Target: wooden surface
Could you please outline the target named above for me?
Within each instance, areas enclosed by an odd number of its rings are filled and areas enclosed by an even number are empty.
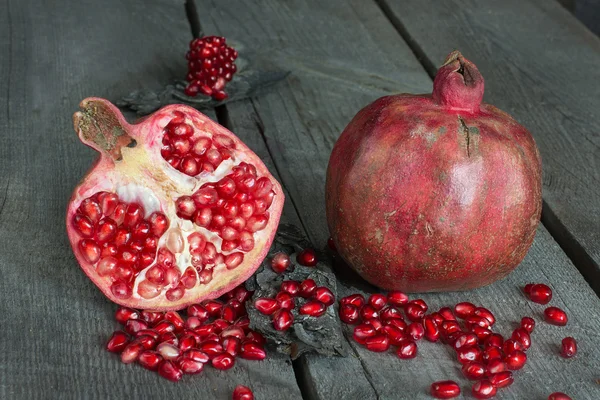
[[[282,220],[301,225],[315,246],[323,247],[328,236],[324,215],[324,179],[329,153],[339,133],[359,109],[383,94],[431,91],[431,70],[455,47],[477,63],[486,78],[486,100],[515,115],[535,136],[544,160],[545,226],[540,226],[533,246],[522,265],[505,280],[474,292],[422,295],[433,308],[467,299],[488,307],[497,315],[500,333],[507,334],[524,314],[535,317],[538,324],[526,368],[516,373],[516,383],[496,396],[500,399],[545,399],[552,391],[565,391],[577,399],[600,399],[600,301],[551,234],[556,237],[578,267],[590,274],[598,266],[600,230],[598,113],[600,98],[597,85],[600,45],[569,13],[545,1],[457,2],[390,1],[380,4],[364,0],[239,2],[198,0],[203,26],[207,34],[224,34],[259,52],[269,51],[275,63],[292,72],[286,81],[256,99],[232,103],[219,112],[220,119],[259,154],[283,184],[288,196]],[[65,398],[229,398],[235,384],[251,384],[257,399],[425,399],[431,381],[456,378],[467,391],[468,387],[447,347],[421,342],[419,358],[405,362],[392,354],[371,354],[350,341],[353,351],[348,358],[330,358],[308,355],[293,363],[271,352],[268,361],[240,363],[228,373],[208,369],[201,375],[173,385],[140,368],[124,366],[102,348],[111,330],[115,306],[109,303],[77,268],[64,231],[64,212],[71,190],[96,156],[80,144],[71,128],[71,116],[82,98],[93,95],[115,100],[139,87],[156,88],[186,72],[182,58],[190,36],[181,4],[167,0],[44,2],[2,0],[7,13],[0,13],[0,55],[0,117],[0,256],[0,308],[4,321],[0,343],[0,399]],[[553,303],[569,312],[569,326],[560,328],[541,323],[541,307],[525,300],[518,288],[528,282],[547,282],[556,291]],[[581,353],[573,360],[559,358],[557,347],[564,335],[578,338]],[[346,291],[373,290],[339,272]]]

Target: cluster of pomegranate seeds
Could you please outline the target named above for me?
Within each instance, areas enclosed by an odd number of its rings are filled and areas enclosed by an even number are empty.
[[[283,281],[280,286],[280,291],[276,294],[274,298],[263,297],[256,299],[254,305],[256,309],[264,315],[271,316],[274,329],[280,331],[285,331],[289,329],[293,323],[294,317],[292,312],[297,306],[295,298],[299,297],[306,299],[298,308],[299,314],[314,317],[319,317],[325,314],[327,310],[335,301],[334,295],[330,289],[324,286],[319,287],[313,279],[306,279],[301,282],[291,280]]]
[[[169,220],[162,212],[154,212],[144,219],[145,211],[142,205],[134,202],[129,203],[120,201],[118,194],[107,192],[98,192],[82,201],[71,222],[76,231],[83,238],[78,242],[78,247],[85,261],[95,266],[98,276],[112,279],[111,291],[117,298],[126,299],[132,296],[133,284],[138,274],[143,270],[155,262],[159,240],[169,227]],[[140,296],[150,295],[141,286],[140,291]],[[180,274],[179,270],[175,269],[178,278]]]
[[[355,294],[342,298],[339,302],[339,316],[343,323],[354,325],[353,339],[372,352],[386,352],[392,346],[396,347],[396,354],[403,359],[414,358],[417,354],[417,342],[423,338],[431,342],[439,342],[449,345],[455,350],[457,359],[462,366],[462,373],[467,379],[477,381],[472,385],[471,392],[476,399],[488,399],[494,397],[499,389],[510,386],[514,381],[513,372],[524,367],[527,361],[527,351],[531,345],[531,334],[535,328],[535,320],[530,317],[523,317],[519,326],[506,338],[492,330],[496,320],[492,312],[469,302],[458,303],[453,308],[443,307],[436,311],[428,313],[428,305],[421,299],[410,300],[407,295],[399,291],[393,291],[386,294],[372,294],[367,300],[360,294]],[[438,381],[431,385],[430,392],[433,397],[441,399],[449,399],[459,396],[461,392],[459,385],[453,381]],[[539,303],[546,304],[553,297],[550,288],[544,284],[528,285],[528,296]],[[561,355],[568,357],[574,356],[577,350],[577,344],[573,338],[568,337],[563,340]],[[546,311],[546,320],[556,325],[567,318],[564,312],[555,311],[556,307],[549,307]]]
[[[189,82],[185,89],[186,96],[196,97],[199,94],[211,96],[216,100],[222,100],[228,97],[224,90],[226,84],[230,81],[237,70],[235,62],[238,55],[237,51],[227,45],[225,37],[211,36],[207,36],[202,38],[197,38],[191,41],[189,50],[186,55],[188,62],[188,73],[185,79]]]
[[[197,374],[203,371],[204,365],[210,363],[215,369],[226,370],[234,366],[236,357],[252,360],[262,360],[266,357],[264,337],[260,333],[249,329],[249,322],[244,303],[252,296],[252,292],[247,291],[243,286],[239,286],[217,300],[209,300],[189,306],[185,317],[174,311],[162,312],[140,311],[122,307],[117,310],[114,318],[124,326],[123,330],[115,331],[109,340],[106,347],[108,351],[120,354],[122,363],[132,363],[136,362],[146,369],[156,371],[163,377],[172,381],[178,381],[186,374]]]
[[[238,385],[234,390],[232,398],[232,400],[254,400],[254,396],[252,391],[251,390],[251,389],[246,386],[240,385]]]

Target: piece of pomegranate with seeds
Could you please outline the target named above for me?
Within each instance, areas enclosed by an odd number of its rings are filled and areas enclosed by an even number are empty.
[[[466,290],[487,285],[507,275],[522,261],[534,238],[541,212],[541,163],[539,153],[531,134],[507,114],[483,102],[484,81],[476,66],[457,51],[450,54],[435,76],[432,95],[401,94],[382,97],[358,112],[339,137],[331,153],[326,178],[326,213],[329,230],[341,258],[368,282],[383,289],[421,292]]]
[[[281,187],[258,157],[233,134],[194,109],[183,105],[169,105],[133,125],[126,122],[117,108],[107,101],[99,98],[88,98],[80,104],[82,110],[74,115],[75,129],[85,144],[100,152],[100,158],[74,191],[67,210],[67,232],[77,260],[86,274],[110,300],[127,307],[157,310],[176,310],[205,299],[216,298],[242,283],[260,266],[272,242],[282,209],[284,197]],[[207,144],[205,151],[198,148],[203,143]],[[198,168],[190,167],[195,162]]]

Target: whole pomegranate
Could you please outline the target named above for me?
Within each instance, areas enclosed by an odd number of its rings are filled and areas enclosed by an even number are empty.
[[[117,303],[128,307],[159,310],[178,309],[207,298],[215,298],[244,282],[256,270],[267,253],[276,231],[284,200],[283,190],[258,157],[232,133],[192,108],[181,105],[167,106],[134,125],[128,124],[116,107],[103,98],[87,98],[80,105],[82,111],[74,114],[75,129],[84,143],[101,153],[99,159],[75,189],[67,209],[67,233],[77,260],[86,274],[107,297]]]
[[[365,279],[378,287],[412,292],[464,290],[489,284],[507,275],[521,262],[533,241],[541,210],[541,163],[539,153],[530,133],[507,114],[488,104],[483,103],[484,81],[476,66],[457,51],[450,54],[435,78],[432,95],[403,94],[383,97],[362,109],[347,126],[334,146],[327,171],[326,192],[326,210],[329,229],[339,253],[345,261]]]

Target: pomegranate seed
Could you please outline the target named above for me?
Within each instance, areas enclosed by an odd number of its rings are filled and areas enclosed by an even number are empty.
[[[217,340],[219,339],[214,339],[216,340],[205,340],[199,347],[199,349],[211,358],[217,355],[222,353],[224,349],[223,348],[221,344]]]
[[[236,337],[231,336],[224,339],[223,338],[222,344],[223,348],[226,353],[228,353],[234,357],[236,357],[240,349],[240,344],[241,344],[240,340]]]
[[[526,295],[530,295],[529,294],[531,290],[531,287],[535,284],[531,283],[529,283],[524,286],[523,291]]]
[[[475,346],[478,344],[478,340],[477,336],[471,333],[466,333],[461,335],[456,339],[456,340],[453,345],[456,351],[457,350],[463,347],[471,346]]]
[[[146,351],[141,352],[139,356],[137,361],[143,368],[154,371],[158,369],[159,365],[163,360],[162,356],[157,353],[157,352],[149,350],[144,350]]]
[[[443,307],[438,311],[442,316],[444,319],[445,320],[451,321],[452,320],[456,320],[456,317],[455,317],[453,312],[452,311],[449,307]]]
[[[301,265],[309,267],[313,267],[316,266],[318,260],[315,252],[313,249],[307,248],[300,252],[297,256],[297,262]]]
[[[138,337],[145,336],[149,336],[156,340],[157,341],[159,340],[160,336],[157,332],[151,329],[144,329],[135,333],[135,336]]]
[[[184,321],[182,317],[175,311],[170,311],[165,314],[164,318],[173,324],[175,329],[175,332],[179,332],[183,330],[184,328]]]
[[[304,298],[306,298],[311,297],[314,293],[317,287],[316,282],[312,279],[306,279],[300,283],[300,288],[299,295]]]
[[[482,350],[475,346],[464,346],[457,350],[457,358],[460,363],[464,364],[470,361],[478,361],[482,360]]]
[[[504,372],[500,372],[490,375],[489,380],[496,388],[502,388],[510,386],[514,381],[513,375],[512,372],[508,371],[502,371]]]
[[[385,321],[393,319],[398,319],[403,320],[403,317],[401,313],[395,308],[391,306],[390,306],[383,308],[379,314],[382,320]]]
[[[403,332],[406,330],[407,326],[406,322],[402,321],[404,320],[394,319],[390,319],[392,320],[385,320],[384,323],[385,325],[389,325],[394,327],[398,329],[402,332]]]
[[[476,335],[480,342],[484,343],[488,336],[489,337],[492,333],[492,331],[488,328],[483,328],[479,326],[472,326],[471,328],[471,332]]]
[[[149,350],[153,349],[156,345],[157,341],[153,336],[147,335],[140,335],[139,337],[138,335],[134,341],[136,343],[140,343],[145,348],[143,349]]]
[[[520,326],[524,329],[529,333],[531,334],[533,331],[535,327],[535,321],[533,318],[527,317],[523,317],[521,321]]]
[[[440,335],[440,331],[434,319],[430,316],[426,316],[423,320],[424,331],[424,335],[427,340],[431,342],[435,342],[439,340]]]
[[[504,362],[509,370],[518,370],[522,368],[525,364],[527,360],[527,356],[524,352],[519,350],[515,350],[504,358]]]
[[[486,374],[486,367],[481,363],[476,361],[472,361],[464,364],[462,368],[463,375],[468,379],[473,380],[478,380],[483,378]]]
[[[376,334],[376,330],[375,329],[372,325],[368,324],[363,324],[359,325],[354,328],[353,337],[356,342],[360,344],[365,344],[367,338],[375,335]]]
[[[204,365],[203,363],[189,358],[180,357],[176,362],[177,367],[185,374],[197,374],[203,371]]]
[[[441,329],[443,333],[447,336],[461,331],[460,325],[455,321],[444,321],[441,326]]]
[[[362,319],[364,320],[373,319],[377,319],[379,316],[378,312],[371,306],[370,305],[366,305],[361,308],[360,312],[359,312]]]
[[[485,318],[489,321],[489,326],[493,326],[496,320],[495,319],[494,315],[487,309],[483,307],[479,307],[474,310],[473,315],[474,315]]]
[[[382,309],[387,303],[387,297],[381,294],[373,294],[369,297],[368,302],[368,304],[376,310],[378,311]]]
[[[559,326],[563,326],[567,325],[568,319],[567,314],[561,309],[557,307],[549,307],[544,310],[545,321],[551,324]]]
[[[209,301],[204,301],[202,304],[207,311],[210,317],[216,317],[220,315],[223,304],[222,302],[215,300],[207,300]]]
[[[406,333],[415,341],[419,341],[423,337],[425,333],[425,329],[421,323],[417,322],[412,322],[414,323],[409,324],[406,329]]]
[[[497,373],[501,372],[506,371],[506,364],[500,359],[493,359],[488,362],[487,361],[486,372],[486,376],[490,376]]]
[[[472,315],[466,318],[465,319],[465,324],[467,328],[468,329],[472,329],[472,327],[477,326],[484,328],[488,328],[490,327],[490,323],[488,319],[486,318],[475,315]]]
[[[211,362],[214,368],[221,370],[227,370],[233,367],[235,362],[235,359],[231,354],[227,353],[223,353],[216,355],[211,361]]]
[[[428,310],[428,306],[424,300],[422,299],[414,299],[416,300],[412,300],[410,303],[418,304],[419,305],[423,308],[425,312]]]
[[[459,396],[461,392],[459,385],[455,382],[450,380],[442,381],[435,382],[431,384],[430,392],[433,397],[437,399],[449,399],[454,398]]]
[[[390,344],[388,336],[384,334],[377,334],[366,338],[364,344],[367,349],[374,352],[384,352],[388,350],[390,346]]]
[[[504,338],[499,334],[494,333],[487,337],[485,341],[485,348],[494,346],[497,347],[502,347],[502,346],[504,342]]]
[[[180,368],[178,368],[172,361],[166,360],[159,365],[158,370],[159,375],[171,381],[175,382],[179,381],[182,377],[183,373]]]
[[[396,354],[397,354],[399,358],[404,359],[412,359],[412,358],[416,357],[418,349],[416,344],[414,341],[410,340],[405,340],[399,344]]]
[[[162,342],[156,347],[156,351],[165,359],[169,360],[173,360],[179,357],[181,353],[180,349],[175,345],[167,342]]]
[[[190,305],[187,309],[187,313],[188,317],[194,317],[198,318],[201,322],[203,322],[209,319],[209,314],[208,312],[202,305],[198,304],[192,304],[194,305]]]
[[[525,329],[521,328],[518,328],[512,333],[511,338],[521,345],[523,351],[526,351],[531,345],[531,339],[529,334]]]
[[[387,300],[389,304],[396,306],[402,306],[408,303],[410,301],[409,300],[408,296],[404,293],[400,291],[390,291],[387,296]]]
[[[560,392],[553,392],[555,393],[550,394],[548,398],[548,400],[571,400],[573,399],[564,393]]]
[[[360,317],[358,308],[351,304],[345,304],[340,306],[339,311],[339,316],[341,321],[347,324],[351,324],[352,325],[357,323]]]
[[[223,338],[231,337],[235,337],[241,340],[245,338],[245,334],[242,328],[241,328],[237,326],[230,326],[223,330],[219,335]]]
[[[277,311],[280,308],[277,300],[269,298],[258,298],[255,302],[255,308],[260,312],[265,315],[271,315]]]
[[[383,332],[387,335],[390,341],[390,344],[394,345],[398,345],[404,341],[406,340],[402,330],[401,330],[395,326],[391,325],[386,325],[382,327]]]
[[[488,347],[483,351],[482,358],[483,361],[488,363],[492,360],[497,359],[501,360],[502,359],[504,355],[503,351],[499,347],[491,346],[492,347]]]
[[[182,357],[192,359],[192,360],[204,363],[208,363],[210,360],[209,356],[205,353],[199,350],[195,349],[191,349],[185,352],[184,352]]]
[[[577,344],[576,340],[572,337],[566,337],[562,340],[561,345],[561,351],[560,353],[562,357],[567,358],[571,358],[575,356],[577,352]]]
[[[129,343],[129,336],[125,332],[119,331],[115,331],[112,335],[107,344],[106,349],[110,352],[119,353],[125,349]]]
[[[522,345],[518,342],[512,339],[507,339],[504,343],[502,347],[502,351],[507,355],[517,350],[522,350]]]
[[[488,380],[482,380],[475,383],[472,387],[472,395],[477,399],[488,399],[493,397],[496,395],[497,391],[496,387]]]
[[[125,331],[131,335],[133,335],[137,332],[144,329],[148,329],[148,324],[145,322],[141,320],[137,320],[131,319],[133,320],[128,320],[125,325]]]
[[[288,310],[283,309],[276,312],[273,316],[273,326],[275,330],[281,331],[285,331],[290,328],[294,320],[292,313]]]
[[[340,304],[344,305],[346,304],[350,304],[358,308],[362,308],[365,303],[365,298],[360,294],[355,294],[343,298],[340,300]]]
[[[179,340],[179,345],[178,345],[181,352],[184,352],[193,348],[197,345],[196,337],[190,334],[186,334],[188,335],[183,335]]]
[[[469,302],[463,302],[456,304],[456,305],[454,310],[455,314],[458,318],[465,319],[470,316],[475,312],[476,306],[473,304]]]
[[[329,288],[325,287],[317,287],[313,295],[313,298],[324,304],[328,307],[329,306],[333,305],[335,301],[334,296],[332,292]]]
[[[115,318],[120,324],[125,325],[128,320],[136,320],[140,318],[140,316],[139,312],[133,309],[124,307],[119,307],[121,308],[118,308],[115,314]]]
[[[552,291],[550,287],[544,284],[535,284],[530,287],[528,294],[529,299],[535,303],[544,304],[548,304],[552,298]]]
[[[444,317],[438,312],[434,312],[429,315],[429,316],[435,323],[438,327],[445,321]]]
[[[240,385],[238,385],[234,390],[232,400],[254,400],[254,396],[252,391],[251,390],[251,389],[246,386]]]
[[[325,314],[327,310],[327,306],[319,301],[313,300],[307,302],[300,307],[299,312],[300,314],[307,315],[314,317],[319,317]]]
[[[294,308],[295,306],[295,302],[293,298],[289,293],[285,292],[282,291],[277,294],[275,298],[277,302],[279,308],[284,309],[290,310]]]
[[[240,357],[245,359],[254,360],[262,360],[266,358],[266,353],[264,349],[258,344],[250,341],[246,341],[241,344],[240,353]]]
[[[291,262],[290,258],[287,254],[283,253],[279,253],[275,254],[271,261],[271,266],[273,270],[274,271],[278,273],[283,273],[290,266]]]
[[[250,330],[250,332],[248,332],[246,336],[247,340],[253,342],[262,347],[266,344],[266,340],[263,335],[258,332]]]
[[[237,312],[234,305],[232,304],[227,304],[222,308],[221,317],[223,319],[229,322],[234,322],[237,317]],[[238,306],[239,307],[242,305]]]
[[[121,361],[126,364],[132,363],[136,361],[140,354],[144,349],[141,343],[129,343],[123,350],[121,354]]]
[[[405,312],[406,316],[409,320],[414,322],[422,320],[423,317],[426,311],[419,303],[415,303],[414,301],[410,301],[405,307]]]
[[[164,313],[159,312],[143,311],[141,313],[141,319],[149,324],[153,326],[164,318]]]
[[[170,322],[166,320],[163,320],[154,326],[153,329],[161,335],[168,332],[174,332],[175,330],[175,326]]]
[[[299,295],[298,294],[300,290],[300,286],[299,282],[295,281],[283,281],[280,286],[280,290],[288,293],[293,296]]]

